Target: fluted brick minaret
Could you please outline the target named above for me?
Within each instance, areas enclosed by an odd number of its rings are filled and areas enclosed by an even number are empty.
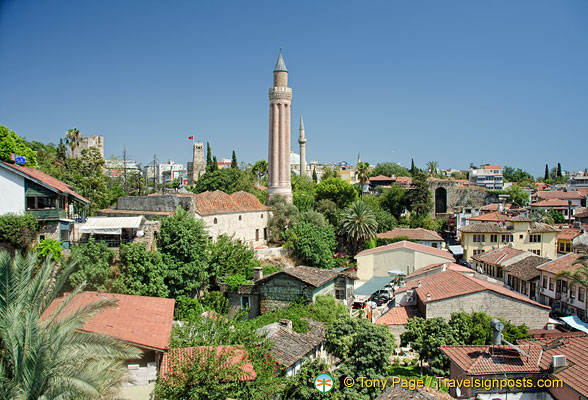
[[[299,137],[298,141],[300,148],[300,176],[307,175],[306,166],[306,144],[305,131],[303,118],[301,114],[300,119]]]
[[[270,108],[269,129],[268,170],[268,189],[267,200],[276,195],[281,195],[285,197],[288,202],[292,202],[291,178],[290,173],[290,161],[291,137],[290,133],[291,119],[291,109],[292,89],[288,87],[288,73],[281,51],[274,70],[274,82],[273,87],[269,91]]]

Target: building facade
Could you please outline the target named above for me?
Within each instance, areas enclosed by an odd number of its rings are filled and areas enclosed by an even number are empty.
[[[503,189],[503,177],[502,168],[498,165],[482,165],[480,168],[470,167],[469,178],[470,185],[480,186],[491,190],[499,190]]]

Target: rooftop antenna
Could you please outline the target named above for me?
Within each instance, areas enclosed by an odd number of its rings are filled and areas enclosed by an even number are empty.
[[[492,343],[492,351],[494,350],[494,346],[500,345],[504,343],[519,353],[530,359],[530,356],[521,349],[513,344],[507,341],[503,338],[502,331],[504,328],[504,324],[499,320],[495,318],[491,320],[491,327],[493,332]]]

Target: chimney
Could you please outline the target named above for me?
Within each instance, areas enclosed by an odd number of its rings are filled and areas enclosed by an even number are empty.
[[[442,270],[443,272],[447,271],[447,264],[445,263],[443,264],[442,265]]]
[[[262,279],[263,277],[263,271],[262,267],[255,267],[254,266],[253,271],[254,276],[253,281],[256,282]]]
[[[421,283],[420,279],[417,283],[417,287],[420,288],[421,287]]]
[[[427,293],[426,298],[426,300],[430,300],[431,298],[431,294],[429,293]]]
[[[289,332],[292,332],[292,321],[287,319],[280,319],[279,322],[280,326],[285,329]]]
[[[504,328],[504,324],[499,320],[497,319],[492,319],[491,322],[492,333],[493,335],[492,340],[492,344],[495,345],[501,345],[502,343],[502,333],[501,333]]]

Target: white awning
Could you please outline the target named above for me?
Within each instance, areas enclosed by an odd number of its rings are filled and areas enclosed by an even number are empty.
[[[79,227],[79,232],[89,234],[105,234],[120,235],[123,228],[130,229],[137,229],[140,227],[143,217],[141,216],[134,217],[89,217],[85,223]]]
[[[588,333],[588,324],[584,322],[578,317],[575,315],[570,315],[572,316],[561,317],[561,321],[562,320],[570,326],[578,330]]]

